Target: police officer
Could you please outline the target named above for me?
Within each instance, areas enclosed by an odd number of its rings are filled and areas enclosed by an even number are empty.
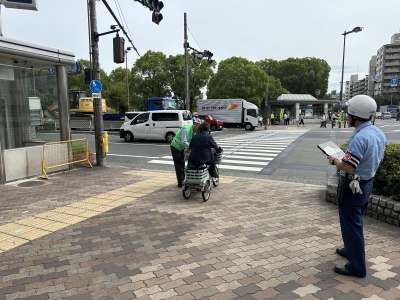
[[[341,230],[344,247],[336,249],[336,253],[344,257],[348,258],[349,262],[343,266],[339,265],[335,266],[334,271],[340,274],[359,277],[366,277],[365,248],[363,230],[363,215],[368,205],[368,199],[372,191],[373,184],[372,180],[384,155],[384,150],[386,142],[386,138],[383,132],[379,129],[371,124],[370,120],[376,111],[377,105],[374,99],[365,95],[358,95],[347,101],[348,109],[347,120],[350,126],[355,128],[354,132],[348,142],[348,148],[343,158],[339,159],[334,156],[328,156],[329,162],[340,170],[340,180],[337,191],[337,198]]]
[[[202,120],[198,118],[193,118],[193,124],[186,125],[179,129],[171,143],[171,152],[173,159],[176,173],[176,177],[178,182],[177,187],[182,187],[182,183],[185,178],[185,151],[189,146],[189,144],[192,139],[193,135],[197,132],[199,127],[202,122]]]

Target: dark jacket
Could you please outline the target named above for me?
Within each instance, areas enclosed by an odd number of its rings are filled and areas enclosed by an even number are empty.
[[[211,148],[218,149],[218,147],[211,134],[201,131],[194,135],[190,143],[189,148],[191,151],[189,156],[187,168],[196,168],[204,164],[211,164],[214,160]]]

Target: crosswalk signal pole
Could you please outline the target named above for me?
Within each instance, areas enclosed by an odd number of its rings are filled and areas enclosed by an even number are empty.
[[[267,129],[268,117],[268,86],[266,86],[266,90],[265,103],[265,107],[264,111],[265,115],[265,130]]]

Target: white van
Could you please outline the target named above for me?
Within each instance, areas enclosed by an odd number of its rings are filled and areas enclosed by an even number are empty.
[[[185,110],[158,110],[156,111],[152,111],[144,112],[136,116],[129,122],[125,122],[120,129],[120,138],[124,138],[126,142],[131,142],[135,139],[160,140],[164,139],[171,143],[177,131],[184,125],[192,124],[192,117],[190,112]]]

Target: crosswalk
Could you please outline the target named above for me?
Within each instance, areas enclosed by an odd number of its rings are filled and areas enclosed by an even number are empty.
[[[291,131],[287,130],[283,131],[279,130],[271,130],[269,131],[256,131],[233,137],[216,139],[217,144],[224,149],[222,161],[219,166],[220,169],[239,170],[253,172],[259,172],[264,168],[276,157],[298,138],[309,130],[296,130]],[[172,156],[164,156],[158,159],[151,160],[147,163],[157,164],[173,165]]]

